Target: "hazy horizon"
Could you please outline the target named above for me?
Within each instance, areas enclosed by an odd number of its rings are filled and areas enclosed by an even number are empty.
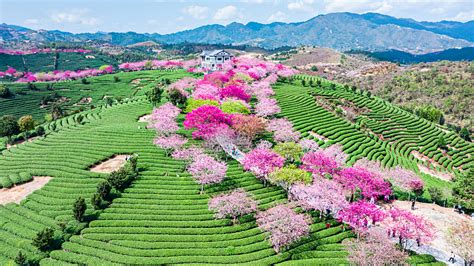
[[[243,23],[254,22],[267,24],[274,22],[284,22],[288,23],[305,21],[316,16],[330,13],[347,12],[360,14],[373,12],[400,18],[410,18],[419,21],[440,21],[444,20],[464,22],[474,20],[474,5],[473,1],[457,0],[451,1],[429,0],[425,1],[405,0],[382,0],[376,1],[364,0],[350,1],[282,0],[198,1],[200,2],[186,0],[176,1],[158,0],[122,1],[118,3],[110,0],[94,1],[74,1],[64,2],[56,0],[40,1],[24,1],[0,0],[0,23],[12,24],[34,29],[57,30],[75,33],[98,32],[128,32],[168,34],[211,24],[227,25],[233,22]]]

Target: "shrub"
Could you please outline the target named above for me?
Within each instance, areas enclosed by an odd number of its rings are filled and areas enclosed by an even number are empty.
[[[303,155],[303,151],[300,145],[294,142],[286,142],[282,143],[277,143],[273,149],[274,151],[283,157],[287,160],[291,162],[295,162],[300,160],[301,156]]]
[[[32,116],[30,115],[24,115],[26,116],[22,116],[18,121],[18,124],[20,131],[25,132],[25,137],[27,137],[26,133],[34,128],[34,121]]]
[[[0,137],[6,137],[10,140],[11,140],[11,136],[19,133],[20,129],[18,124],[17,121],[14,116],[8,115],[6,115],[0,118]]]
[[[73,215],[75,219],[79,222],[83,221],[83,217],[87,208],[84,198],[80,197],[78,198],[77,198],[73,205]]]
[[[109,199],[110,193],[112,188],[110,184],[106,181],[102,181],[104,182],[100,182],[97,186],[97,193],[102,199],[107,200]]]
[[[82,84],[90,84],[90,83],[86,78],[82,78],[81,80]]]
[[[96,193],[94,193],[91,197],[91,203],[94,209],[97,210],[102,209],[102,199],[100,194]]]
[[[304,170],[296,168],[296,166],[292,165],[278,169],[271,173],[270,174],[268,179],[273,183],[280,183],[284,182],[285,186],[291,187],[290,186],[296,183],[302,183],[307,184],[311,183],[312,179],[311,174],[307,172]]]
[[[114,82],[119,82],[120,81],[120,77],[116,76],[113,76]]]
[[[0,97],[2,98],[6,98],[12,96],[12,94],[8,87],[7,88],[4,84],[0,84]]]
[[[441,189],[437,187],[431,187],[427,189],[433,202],[439,202],[441,201],[443,197],[443,193]]]
[[[24,266],[29,265],[29,264],[26,257],[21,250],[20,250],[14,260],[15,263],[20,266]]]
[[[35,130],[37,136],[43,136],[45,134],[45,130],[43,126],[38,126]]]
[[[145,93],[149,102],[154,106],[161,102],[161,98],[164,91],[163,88],[158,85],[155,85],[155,87]]]
[[[244,102],[233,100],[229,100],[231,101],[224,101],[221,105],[221,109],[224,113],[233,114],[238,114],[236,113],[245,114],[249,114],[250,112],[250,110],[242,103]]]
[[[175,89],[173,89],[168,92],[168,100],[176,106],[180,106],[181,107],[185,106],[187,100],[187,96],[182,91]]]
[[[54,243],[54,230],[51,228],[44,228],[44,229],[38,232],[36,236],[33,239],[32,245],[36,247],[41,251],[46,251],[51,249]]]
[[[470,132],[468,128],[465,127],[461,129],[459,133],[460,137],[464,139],[465,140],[470,142],[471,141]]]
[[[136,175],[137,174],[124,167],[123,167],[117,171],[112,172],[107,178],[107,181],[112,187],[121,192],[122,191],[129,186],[131,182],[135,179]]]
[[[200,107],[205,105],[212,106],[219,106],[219,104],[216,100],[200,99],[195,99],[191,98],[187,100],[187,105],[185,111],[187,113],[188,113]]]

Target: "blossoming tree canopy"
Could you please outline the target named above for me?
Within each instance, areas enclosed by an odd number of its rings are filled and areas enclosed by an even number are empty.
[[[312,173],[314,175],[320,177],[325,177],[326,174],[333,175],[338,171],[341,166],[335,159],[335,158],[328,155],[322,150],[314,152],[309,152],[303,155],[301,159],[302,164],[301,168]]]
[[[177,125],[176,119],[180,112],[180,109],[170,103],[166,103],[159,107],[154,109],[151,115],[151,117],[148,128],[154,128],[158,135],[168,135],[176,132],[179,128],[178,123]]]
[[[299,214],[289,207],[284,205],[278,205],[278,206],[271,208],[266,211],[258,213],[256,219],[257,224],[261,230],[266,231],[270,233],[270,240],[276,252],[280,252],[282,248],[298,240],[302,237],[309,234],[311,219],[307,214]]]
[[[217,161],[213,157],[206,155],[201,155],[196,158],[188,167],[188,171],[192,176],[201,186],[201,193],[203,193],[204,185],[219,183],[225,178],[227,169],[227,165],[225,163]]]
[[[210,136],[214,133],[216,128],[221,125],[232,126],[232,115],[224,113],[218,107],[205,105],[198,108],[187,114],[183,123],[184,127],[187,129],[191,129],[196,128],[197,130],[193,132],[193,138],[205,138]]]
[[[264,179],[268,174],[272,172],[277,168],[282,167],[284,163],[285,159],[273,151],[269,149],[254,149],[245,155],[245,159],[244,157],[243,163],[244,169],[250,171],[255,174],[259,178]]]
[[[238,216],[240,216],[254,212],[257,210],[257,202],[253,199],[242,189],[237,189],[229,193],[225,193],[214,197],[209,201],[209,209],[215,211],[215,218],[221,219],[229,217],[233,219],[233,224],[235,224]]]
[[[173,134],[169,136],[159,136],[154,140],[154,144],[160,147],[165,150],[165,151],[168,155],[170,152],[179,148],[186,144],[188,140],[185,138],[181,136],[176,134]]]
[[[384,226],[387,230],[388,234],[399,239],[399,244],[406,248],[408,244],[408,239],[422,243],[428,243],[432,241],[434,236],[433,225],[422,217],[418,216],[407,210],[397,208],[393,208],[388,211],[388,217],[384,221]]]
[[[342,184],[343,187],[352,193],[353,197],[357,190],[359,190],[362,196],[368,199],[388,196],[392,193],[390,183],[386,182],[382,177],[375,174],[371,172],[364,168],[358,167],[352,167],[348,168],[342,169],[339,173],[334,176],[334,180]]]
[[[283,188],[288,189],[294,184],[300,183],[307,184],[311,183],[312,179],[311,175],[307,172],[301,169],[300,169],[293,165],[289,165],[275,170],[271,172],[268,178],[272,183],[280,184]]]
[[[378,227],[372,227],[358,239],[347,239],[343,241],[343,245],[347,248],[349,255],[348,257],[349,261],[355,265],[405,265],[408,258],[407,254],[398,248],[392,243],[382,228]]]
[[[332,180],[321,178],[315,178],[312,184],[309,185],[299,184],[292,186],[289,192],[289,198],[295,201],[298,205],[307,210],[315,210],[319,211],[321,215],[328,210],[334,214],[336,214],[342,209],[346,208],[348,205],[346,198],[345,193],[340,184]]]
[[[173,158],[178,160],[182,160],[190,163],[192,161],[196,158],[202,155],[205,155],[205,151],[202,148],[194,146],[190,146],[192,147],[178,149],[173,152],[172,155]]]
[[[233,116],[233,123],[232,127],[237,133],[249,138],[253,140],[257,135],[264,132],[265,128],[265,121],[261,118],[254,115],[247,115],[237,114]]]
[[[356,202],[351,203],[350,205],[339,212],[338,218],[349,225],[356,230],[357,233],[364,232],[368,228],[370,224],[374,224],[381,221],[385,218],[385,212],[379,207],[372,203],[365,201],[361,200]]]

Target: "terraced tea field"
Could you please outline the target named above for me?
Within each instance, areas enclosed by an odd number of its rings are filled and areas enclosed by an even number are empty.
[[[226,179],[220,184],[206,187],[206,194],[199,194],[200,187],[184,169],[183,161],[174,161],[152,143],[155,132],[144,128],[145,124],[138,122],[138,117],[151,112],[151,106],[143,97],[137,96],[122,103],[85,112],[84,124],[76,124],[73,116],[56,121],[58,130],[52,132],[49,125],[47,137],[22,144],[5,151],[0,159],[0,173],[10,175],[26,172],[33,176],[51,176],[53,180],[18,204],[9,204],[0,208],[0,265],[11,263],[20,250],[43,265],[58,265],[171,264],[175,263],[216,264],[230,264],[335,265],[348,263],[341,241],[354,235],[350,230],[343,230],[335,220],[323,221],[314,213],[310,234],[277,255],[267,239],[267,234],[260,230],[252,216],[241,217],[237,225],[232,225],[231,219],[215,220],[212,212],[208,210],[208,201],[214,194],[242,187],[257,199],[259,209],[263,210],[287,200],[286,192],[278,186],[265,186],[236,162],[230,160]],[[281,83],[274,88],[283,112],[306,137],[312,137],[308,130],[329,138],[329,143],[342,143],[351,157],[351,162],[363,156],[381,160],[387,165],[402,164],[412,168],[416,167],[415,159],[407,153],[407,144],[414,140],[417,132],[429,132],[434,126],[430,124],[413,125],[409,115],[380,101],[337,90],[316,89],[292,84]],[[91,166],[116,154],[139,154],[139,177],[100,214],[93,210],[90,199],[98,184],[106,175],[88,171]],[[375,125],[384,124],[376,119],[383,113],[391,119],[402,122],[413,131],[399,143],[381,140],[370,136],[345,120],[336,116],[315,104],[311,91],[326,97],[347,98],[376,112],[367,116],[368,128],[390,137],[382,125],[379,130]],[[89,225],[49,254],[39,253],[30,240],[45,227],[51,227],[58,233],[60,229],[59,221],[73,221],[72,204],[78,196],[85,197],[88,207]],[[472,153],[472,146],[449,136],[449,143],[460,151],[450,157],[446,167],[467,167],[473,162],[462,154]],[[178,78],[183,72],[146,72],[124,73],[122,80],[129,82],[138,78]],[[102,76],[92,83],[97,85],[96,93],[115,89],[112,76]],[[412,256],[411,263],[431,265],[436,264],[431,256]],[[130,86],[117,84],[117,94],[130,95]],[[435,131],[433,137],[425,137],[418,141],[425,143],[444,132]],[[434,185],[446,185],[450,183],[424,177]],[[419,149],[424,154],[437,153],[430,149]],[[190,132],[181,130],[183,134],[190,137]]]
[[[64,99],[58,102],[65,111],[76,110],[82,107],[88,110],[91,105],[98,105],[104,103],[104,97],[114,97],[130,98],[137,95],[143,95],[144,92],[153,81],[158,80],[165,76],[170,79],[180,78],[188,74],[183,70],[149,70],[151,71],[129,72],[121,72],[116,74],[100,76],[87,79],[88,84],[84,84],[79,80],[66,82],[52,83],[34,83],[37,89],[33,90],[29,89],[27,83],[8,83],[7,87],[13,92],[14,96],[7,98],[0,98],[0,116],[8,114],[18,117],[25,115],[32,115],[35,120],[43,121],[45,113],[51,112],[51,105],[41,107],[41,99],[55,92]],[[53,85],[51,89],[47,89],[47,85]],[[118,81],[115,81],[114,76],[118,77]]]
[[[474,145],[461,139],[457,134],[443,129],[433,123],[417,117],[376,97],[368,97],[344,88],[341,84],[331,88],[330,82],[315,77],[299,75],[294,83],[281,83],[275,87],[276,97],[282,109],[282,115],[290,119],[303,136],[314,139],[327,146],[334,143],[342,143],[345,152],[350,155],[349,163],[353,163],[358,159],[365,157],[371,160],[379,160],[386,166],[402,165],[419,173],[423,176],[428,186],[450,187],[452,183],[433,176],[437,174],[451,176],[461,170],[467,171],[473,166],[474,158],[470,155],[474,154]],[[316,98],[323,99],[323,102],[349,103],[362,111],[357,114],[356,122],[351,122],[347,119],[329,110],[316,102]],[[447,153],[436,147],[439,137],[444,137],[451,150]],[[320,87],[303,86],[300,82],[303,78],[308,85],[310,78],[316,85],[316,80],[323,80]],[[429,169],[432,175],[420,171],[420,169]],[[365,129],[360,125],[364,123]]]

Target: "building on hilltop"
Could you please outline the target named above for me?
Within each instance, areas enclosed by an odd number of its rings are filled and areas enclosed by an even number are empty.
[[[216,50],[212,51],[204,51],[200,54],[201,60],[201,67],[208,70],[213,71],[217,70],[221,68],[223,63],[233,59],[235,57],[230,52],[223,50]]]

